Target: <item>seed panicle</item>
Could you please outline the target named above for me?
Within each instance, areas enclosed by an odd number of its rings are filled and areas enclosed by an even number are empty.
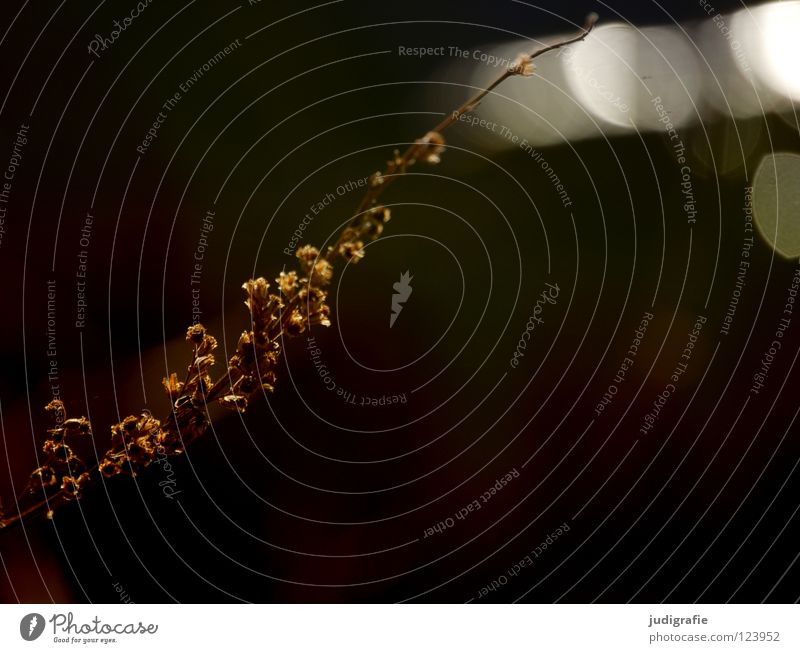
[[[35,517],[53,519],[57,506],[80,499],[91,483],[121,475],[137,476],[161,458],[183,454],[187,446],[207,432],[212,420],[208,408],[214,404],[243,414],[258,396],[273,392],[284,339],[300,336],[314,326],[331,326],[326,289],[333,279],[335,260],[356,264],[365,256],[364,243],[378,239],[391,217],[390,209],[377,201],[390,184],[419,162],[429,165],[439,164],[446,147],[442,132],[462,115],[475,110],[485,96],[511,75],[532,76],[535,70],[533,59],[549,51],[585,39],[598,19],[590,13],[581,32],[573,38],[546,46],[531,54],[521,54],[490,86],[476,94],[403,152],[396,150],[384,169],[370,175],[366,192],[359,206],[335,242],[322,253],[315,247],[306,244],[297,250],[298,270],[282,271],[275,280],[275,292],[264,277],[247,280],[242,287],[250,319],[249,329],[242,331],[224,374],[214,381],[211,376],[217,342],[200,323],[187,328],[186,339],[192,354],[183,382],[174,371],[161,381],[171,407],[168,417],[158,421],[147,409],[110,426],[110,447],[91,469],[73,450],[74,441],[93,437],[92,425],[86,417],[68,418],[63,400],[53,400],[44,407],[55,422],[43,444],[44,458],[32,473],[17,503],[17,514],[8,515],[0,501],[0,530]]]

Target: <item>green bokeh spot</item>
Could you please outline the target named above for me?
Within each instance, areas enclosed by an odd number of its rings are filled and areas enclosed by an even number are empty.
[[[781,255],[790,258],[800,257],[800,155],[789,153],[778,153],[764,157],[755,174],[753,193],[753,208],[756,225],[762,237]]]

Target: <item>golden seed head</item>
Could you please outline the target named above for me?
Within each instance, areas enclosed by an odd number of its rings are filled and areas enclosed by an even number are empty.
[[[340,255],[348,261],[352,263],[356,263],[364,257],[363,242],[361,241],[356,241],[354,242],[347,242],[342,244],[340,248]]]
[[[298,286],[298,280],[297,273],[293,271],[287,272],[281,272],[279,278],[276,280],[279,286],[281,293],[291,298],[296,293]]]
[[[173,372],[168,378],[162,378],[162,384],[167,394],[171,397],[177,397],[181,393],[184,384],[182,382],[178,381],[177,374]]]
[[[305,245],[297,250],[296,255],[304,272],[307,274],[318,259],[320,254],[319,250],[315,247],[309,245]]]
[[[381,205],[371,208],[370,214],[381,222],[385,224],[390,220],[391,216],[391,210],[387,207]]]
[[[46,404],[45,408],[48,412],[59,413],[63,416],[65,412],[64,402],[59,399],[55,399]]]
[[[384,177],[380,171],[377,171],[370,176],[369,183],[372,188],[377,188],[384,183]]]
[[[314,264],[311,279],[312,284],[322,286],[327,285],[331,281],[333,274],[333,267],[326,259],[320,259]]]
[[[302,313],[299,309],[294,309],[286,326],[286,333],[290,336],[295,336],[299,335],[305,331],[305,319]]]
[[[245,300],[245,304],[252,310],[259,306],[263,306],[267,302],[269,295],[269,284],[263,276],[256,279],[251,279],[244,283],[242,287],[249,297]]]

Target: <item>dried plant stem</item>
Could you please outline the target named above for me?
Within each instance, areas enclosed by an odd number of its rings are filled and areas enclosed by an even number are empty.
[[[315,324],[329,325],[325,288],[331,281],[333,270],[331,263],[337,256],[354,263],[363,257],[363,239],[377,239],[390,216],[389,210],[376,203],[384,191],[419,160],[435,165],[444,149],[443,132],[463,115],[474,111],[482,100],[510,76],[531,76],[534,68],[532,61],[545,53],[585,39],[597,22],[597,14],[590,14],[578,35],[521,56],[490,84],[443,118],[435,128],[409,146],[402,155],[397,150],[384,169],[371,175],[369,186],[354,215],[335,243],[323,254],[309,245],[297,251],[302,273],[282,273],[278,279],[279,294],[269,293],[269,285],[263,277],[244,283],[251,318],[250,329],[242,334],[225,373],[213,382],[208,373],[214,362],[215,339],[199,324],[187,331],[187,340],[193,347],[193,358],[183,382],[179,383],[174,373],[163,382],[172,403],[172,410],[164,421],[157,420],[147,411],[131,416],[112,426],[112,446],[96,465],[89,469],[72,451],[66,440],[80,434],[92,436],[91,426],[85,418],[65,419],[63,402],[55,401],[47,405],[48,410],[60,415],[43,448],[47,455],[43,465],[35,471],[16,503],[17,514],[3,514],[0,503],[0,533],[39,517],[52,518],[54,510],[66,502],[78,500],[86,488],[100,480],[122,474],[135,476],[154,463],[156,454],[178,455],[205,433],[211,422],[208,409],[214,402],[243,413],[252,398],[264,391],[272,391],[277,363],[284,337],[297,336]],[[39,496],[44,497],[23,509],[22,504]]]
[[[535,59],[546,53],[569,45],[584,40],[593,29],[598,19],[598,15],[593,13],[588,16],[579,34],[572,38],[543,47],[530,54],[521,56],[513,65],[509,67],[485,89],[481,90],[465,102],[456,110],[447,115],[433,130],[440,133],[460,118],[460,116],[471,112],[478,106],[483,99],[508,78],[518,75],[528,75],[533,69],[526,73],[526,66]]]
[[[389,186],[420,158],[424,158],[424,153],[432,148],[441,147],[445,141],[439,136],[462,116],[475,110],[484,98],[507,79],[519,75],[527,76],[533,73],[532,61],[546,53],[584,40],[596,25],[598,18],[596,12],[588,15],[579,33],[574,37],[545,46],[529,54],[520,55],[516,61],[502,72],[492,83],[471,97],[455,110],[449,113],[427,134],[410,145],[402,154],[396,151],[393,160],[388,161],[385,170],[372,174],[369,188],[362,199],[353,218],[355,222],[367,211],[376,204],[378,199]],[[327,259],[333,260],[348,233],[346,228],[336,244],[328,250]],[[437,156],[439,151],[433,151],[433,157]]]

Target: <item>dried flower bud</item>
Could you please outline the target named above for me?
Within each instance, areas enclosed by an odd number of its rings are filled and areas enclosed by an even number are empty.
[[[45,410],[56,414],[54,418],[57,420],[62,420],[65,414],[65,408],[62,400],[54,399],[45,406]]]
[[[308,274],[319,257],[320,251],[316,248],[310,245],[306,245],[297,249],[296,256],[300,263],[304,273]]]
[[[369,180],[369,184],[372,189],[377,188],[381,186],[384,182],[384,178],[381,172],[377,171],[370,176]]]
[[[304,294],[304,299],[313,307],[319,306],[326,300],[327,296],[327,292],[317,287],[309,287],[305,295]]]
[[[120,463],[106,457],[99,463],[98,468],[100,472],[104,477],[109,478],[118,475],[123,471]]]
[[[260,306],[266,305],[269,297],[269,283],[262,277],[255,279],[250,279],[241,286],[247,294],[247,298],[244,302],[252,312]]]
[[[64,476],[62,480],[61,489],[65,491],[69,495],[73,495],[77,494],[78,488],[77,484],[72,477]]]
[[[313,313],[309,315],[309,321],[312,325],[317,324],[328,327],[332,324],[329,319],[330,309],[327,305],[321,305],[318,310]]]
[[[364,257],[363,245],[363,241],[357,241],[353,242],[349,242],[343,243],[340,247],[340,255],[346,260],[355,264]]]
[[[375,206],[364,214],[360,222],[360,234],[372,240],[380,236],[383,231],[383,225],[390,220],[391,212],[387,207],[381,206]]]
[[[297,291],[299,285],[298,282],[297,272],[291,271],[287,273],[281,271],[279,278],[275,281],[279,284],[280,292],[290,298],[294,296]]]
[[[305,331],[305,318],[299,309],[294,309],[286,325],[285,332],[290,336],[295,336],[299,335]]]
[[[404,165],[403,157],[399,149],[395,149],[393,152],[393,160],[386,162],[390,170],[393,170]]]
[[[509,69],[512,74],[524,76],[532,76],[536,68],[530,55],[525,53],[518,54],[518,56],[510,66]]]
[[[237,346],[237,350],[245,350],[251,348],[252,344],[252,332],[244,331],[240,336]]]
[[[383,223],[373,220],[368,220],[364,225],[363,232],[365,237],[369,238],[370,240],[374,240],[382,234],[383,230]]]
[[[52,461],[65,461],[74,457],[72,449],[67,445],[63,443],[52,441],[54,440],[47,440],[43,443],[42,451],[52,457]]]
[[[329,284],[333,275],[333,267],[326,259],[320,259],[314,264],[310,279],[312,284],[322,286]]]
[[[203,325],[198,323],[194,325],[187,330],[186,339],[190,344],[199,345],[203,340],[206,334],[206,331]]]
[[[434,131],[429,131],[423,138],[418,140],[419,150],[419,158],[429,164],[438,164],[441,160],[440,155],[445,151],[445,141],[441,134]]]
[[[80,497],[80,493],[82,486],[86,484],[89,480],[89,476],[88,473],[84,473],[77,477],[71,476],[63,476],[61,487],[68,499],[76,499]]]
[[[165,378],[162,380],[162,384],[166,392],[173,401],[179,396],[183,389],[183,383],[178,381],[177,374],[175,373],[171,373],[169,378]]]
[[[30,486],[35,485],[44,488],[48,488],[54,486],[57,482],[56,474],[52,467],[48,465],[37,468],[31,475],[30,482],[31,480]]]
[[[370,211],[370,215],[374,217],[384,224],[390,220],[391,216],[391,210],[387,207],[380,205],[373,207]]]

